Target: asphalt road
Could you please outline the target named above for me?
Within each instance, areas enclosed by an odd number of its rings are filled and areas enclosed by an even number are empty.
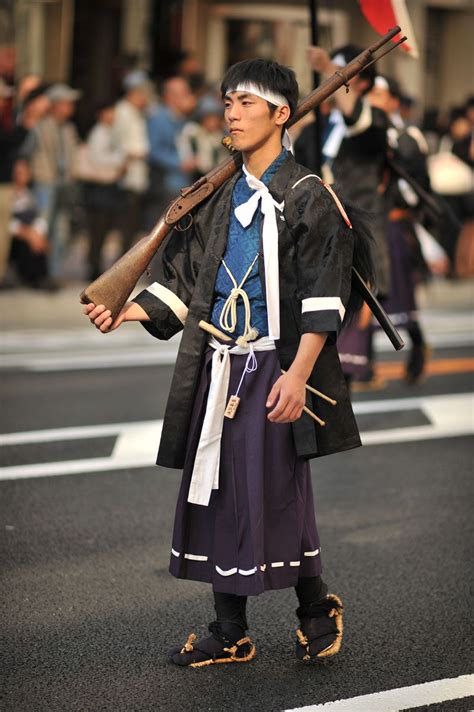
[[[208,710],[214,712],[235,709],[275,712],[471,674],[470,604],[472,520],[468,501],[472,490],[472,434],[455,428],[467,419],[465,409],[449,416],[455,427],[418,439],[416,429],[429,427],[434,404],[442,417],[464,400],[450,401],[451,394],[462,396],[472,390],[472,374],[467,370],[436,376],[414,390],[391,380],[386,391],[356,396],[362,432],[382,434],[376,444],[320,460],[312,467],[326,581],[345,603],[345,634],[342,652],[332,664],[306,668],[293,657],[296,600],[292,590],[267,593],[249,601],[249,619],[259,655],[250,665],[179,670],[166,662],[166,648],[184,641],[191,629],[201,634],[214,615],[207,585],[174,580],[167,572],[171,531],[180,473],[156,467],[112,467],[65,475],[45,476],[49,463],[100,461],[112,456],[118,435],[111,430],[89,438],[62,429],[160,420],[173,367],[169,365],[39,371],[10,366],[3,371],[1,433],[22,435],[4,443],[2,464],[9,469],[42,464],[36,476],[0,480],[1,562],[2,711],[49,711]],[[416,708],[462,712],[474,708],[474,696]],[[472,358],[472,348],[454,345],[435,351],[435,358],[449,360]],[[24,432],[54,430],[43,442],[37,434],[25,440]],[[402,439],[411,427],[415,435]]]

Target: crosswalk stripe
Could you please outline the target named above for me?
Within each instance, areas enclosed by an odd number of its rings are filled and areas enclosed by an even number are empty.
[[[470,674],[454,678],[438,680],[424,683],[341,700],[286,710],[286,712],[398,712],[423,706],[474,696],[474,675]]]
[[[149,467],[154,466],[163,420],[152,420],[136,422],[94,425],[4,434],[0,436],[0,446],[55,442],[118,435],[111,457],[89,458],[74,460],[8,466],[0,469],[0,480],[16,479],[97,472],[101,471]],[[470,435],[474,433],[474,396],[469,393],[450,395],[362,402],[355,404],[355,414],[361,414],[421,410],[429,420],[431,424],[409,427],[404,427],[361,432],[361,438],[364,445],[368,446]]]

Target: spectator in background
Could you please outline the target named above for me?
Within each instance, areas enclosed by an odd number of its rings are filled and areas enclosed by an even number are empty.
[[[37,89],[43,83],[40,75],[34,73],[30,73],[23,76],[18,80],[15,99],[14,112],[16,117],[21,113],[25,99],[32,91]]]
[[[32,174],[27,160],[21,159],[15,162],[13,170],[14,191],[12,211],[9,229],[12,240],[10,258],[22,283],[30,287],[49,289],[51,285],[48,276],[47,254],[49,245],[48,240],[48,227],[45,219],[41,217],[38,204],[31,186]]]
[[[74,113],[76,104],[81,95],[80,91],[73,89],[65,84],[54,84],[46,91],[51,104],[49,114],[39,123],[35,130],[35,145],[31,157],[36,196],[43,216],[48,224],[50,245],[49,256],[49,276],[59,285],[62,275],[64,252],[70,236],[70,211],[74,198],[74,171],[78,141],[77,133],[74,125],[70,120]]]
[[[143,205],[143,199],[149,183],[147,156],[149,152],[149,145],[145,115],[145,111],[148,105],[150,93],[150,86],[146,75],[139,70],[128,74],[124,81],[125,96],[117,104],[114,119],[112,137],[114,143],[124,156],[126,163],[126,167],[120,182],[122,209],[121,231],[122,235],[122,253],[126,252],[130,247],[142,224],[141,216]]]
[[[191,182],[193,173],[196,169],[196,160],[192,158],[182,160],[178,150],[178,139],[184,127],[187,118],[195,108],[196,100],[187,81],[180,77],[172,77],[165,81],[162,88],[162,105],[148,117],[148,132],[150,144],[150,203],[147,223],[150,228],[154,225],[168,203],[178,194],[180,189]]]
[[[182,162],[187,163],[195,161],[195,169],[191,179],[196,180],[210,171],[228,156],[228,152],[222,144],[222,139],[224,135],[223,124],[223,108],[222,101],[213,95],[208,94],[201,98],[198,102],[196,116],[198,120],[186,123],[178,139],[178,146]]]
[[[182,54],[176,65],[176,75],[186,79],[190,87],[192,92],[199,96],[206,91],[206,86],[203,69],[199,60],[195,53],[187,51]]]
[[[416,108],[416,100],[411,96],[403,93],[400,97],[400,104],[399,113],[404,123],[409,124],[414,124],[414,112]]]
[[[376,281],[380,296],[389,292],[390,269],[386,239],[386,207],[385,200],[379,189],[384,177],[386,156],[388,119],[383,111],[368,104],[367,95],[374,85],[375,69],[372,64],[349,81],[350,89],[349,93],[337,91],[332,98],[335,107],[330,114],[322,140],[323,176],[328,183],[336,183],[346,199],[371,213],[371,230],[374,237],[374,252],[376,271]],[[353,389],[364,390],[378,389],[384,385],[373,370],[373,353],[371,319],[370,309],[364,304],[360,313],[342,332],[338,340],[338,349],[345,377],[353,383]],[[361,50],[352,44],[333,50],[331,57],[322,47],[311,47],[308,52],[310,66],[326,78],[355,58]],[[294,146],[298,162],[298,148],[304,140],[305,129]]]
[[[469,166],[474,169],[474,96],[469,98],[466,104],[463,116],[466,119],[453,142],[452,149],[453,154],[457,156]]]
[[[21,146],[30,132],[44,115],[49,106],[49,102],[39,98],[34,98],[25,105],[14,126],[9,130],[1,128],[3,124],[0,120],[0,259],[0,283],[4,278],[9,256],[11,237],[9,229],[9,225],[13,196],[13,166]],[[14,90],[6,84],[0,76],[0,119],[4,113],[9,99],[13,96]]]
[[[466,138],[470,133],[471,127],[464,107],[454,107],[450,112],[448,127],[448,131],[442,136],[439,147],[439,151],[452,151],[453,145],[458,142]]]
[[[86,144],[80,148],[86,155],[87,168],[90,174],[86,177],[84,194],[89,230],[89,250],[88,255],[89,279],[94,281],[101,273],[101,252],[105,238],[110,230],[117,226],[117,215],[120,209],[120,202],[118,181],[123,175],[126,169],[126,161],[123,149],[117,145],[114,134],[115,107],[114,102],[110,101],[100,105],[95,113],[97,121],[91,130]]]
[[[16,114],[16,121],[18,122],[22,114],[30,105],[35,104],[36,110],[40,110],[41,115],[45,116],[48,112],[51,106],[50,100],[48,96],[48,86],[45,84],[39,84],[28,93],[23,99],[21,104],[15,104]],[[17,156],[23,158],[31,164],[31,158],[36,146],[36,136],[34,131],[30,131],[21,145]]]

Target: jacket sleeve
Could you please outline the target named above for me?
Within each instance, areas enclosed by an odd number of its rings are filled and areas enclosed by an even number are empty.
[[[201,263],[204,249],[199,230],[195,224],[188,230],[182,231],[173,230],[158,251],[153,263],[152,267],[157,280],[137,295],[132,301],[140,305],[150,318],[150,322],[141,322],[150,334],[159,339],[168,340],[183,329],[186,319],[191,299]]]
[[[338,207],[335,196],[319,183],[316,177],[310,176],[300,182],[299,186],[293,190],[294,196],[290,200],[292,213],[288,216],[296,245],[297,297],[301,304],[301,333],[311,332],[315,333],[328,332],[330,341],[335,341],[343,321],[351,290],[351,270],[353,254],[353,238],[351,228],[345,223],[343,206]]]

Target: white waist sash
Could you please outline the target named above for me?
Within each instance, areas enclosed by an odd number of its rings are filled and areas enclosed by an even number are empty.
[[[253,351],[267,351],[275,349],[275,342],[269,337],[263,337],[253,342],[249,342],[248,347],[238,346],[233,347],[223,344],[211,337],[208,343],[215,351],[212,357],[211,379],[205,415],[195,459],[188,497],[188,502],[201,505],[208,506],[212,490],[219,488],[219,475],[221,440],[230,376],[230,354],[248,356],[243,375],[245,374],[250,359],[254,359]]]

